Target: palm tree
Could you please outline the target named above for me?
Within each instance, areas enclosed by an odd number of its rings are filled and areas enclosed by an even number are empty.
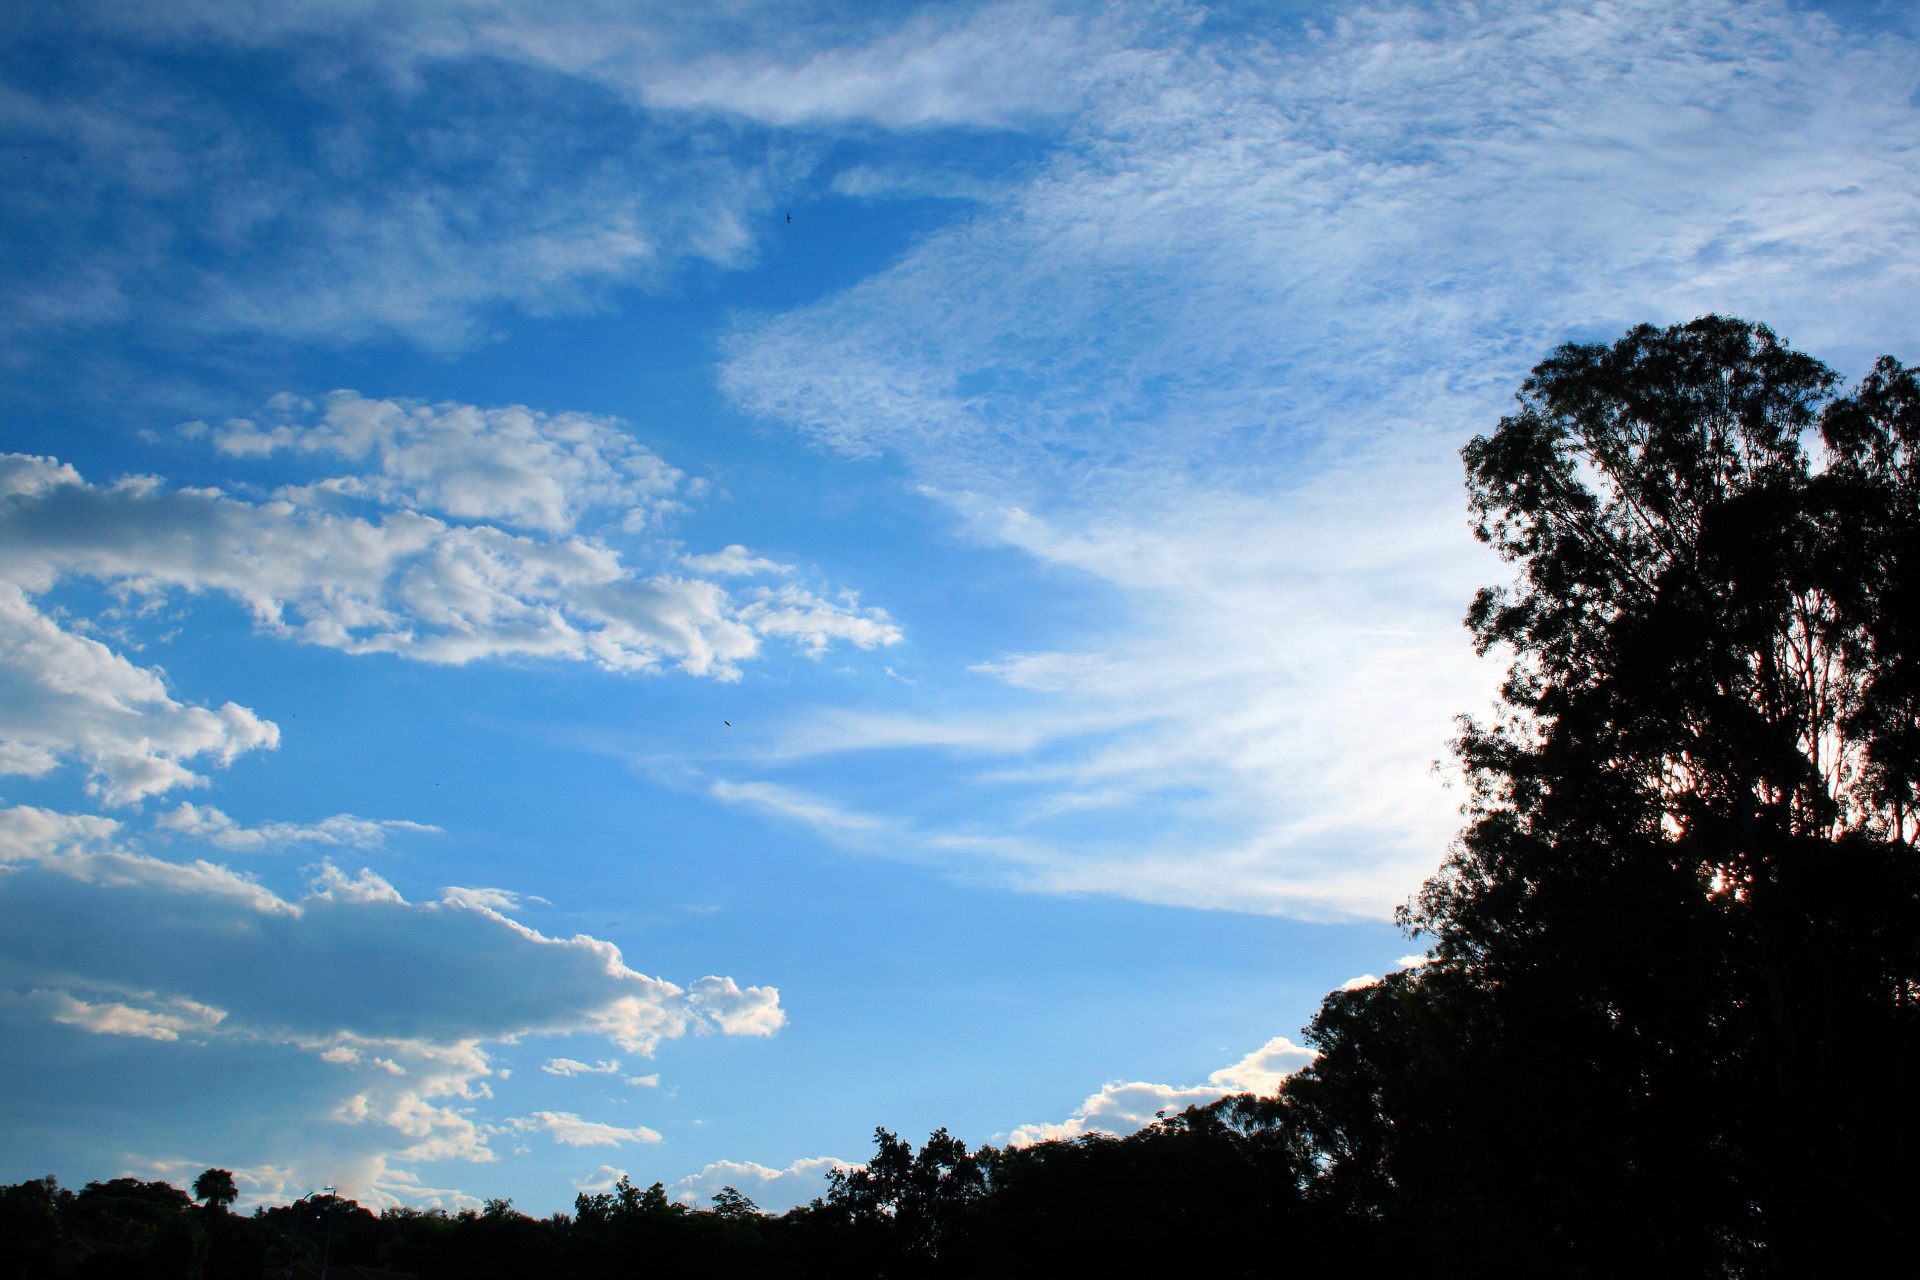
[[[223,1169],[210,1168],[197,1177],[193,1184],[194,1197],[204,1202],[211,1209],[224,1210],[237,1199],[237,1189],[232,1172]]]

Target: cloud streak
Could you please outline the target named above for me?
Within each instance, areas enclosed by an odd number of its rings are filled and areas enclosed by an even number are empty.
[[[662,1141],[659,1133],[643,1126],[625,1128],[581,1119],[578,1115],[565,1112],[537,1111],[526,1119],[514,1122],[517,1127],[535,1128],[551,1135],[555,1143],[571,1147],[618,1146],[627,1143],[651,1144]]]
[[[983,744],[1009,714],[1045,728],[1044,740],[985,761],[950,756],[972,778],[963,801],[860,815],[917,833],[918,848],[1032,887],[1331,917],[1384,914],[1434,865],[1456,820],[1455,801],[1429,771],[1458,714],[1487,704],[1495,673],[1473,659],[1457,622],[1474,588],[1500,572],[1466,536],[1454,450],[1492,422],[1524,370],[1557,340],[1718,309],[1763,316],[1797,341],[1858,368],[1873,343],[1920,340],[1905,300],[1920,281],[1920,120],[1912,45],[1897,35],[1845,36],[1814,12],[1773,4],[1500,4],[1351,8],[1311,33],[1213,42],[1204,32],[1105,46],[1091,97],[1051,161],[971,221],[928,236],[891,268],[817,305],[739,325],[721,376],[734,402],[851,456],[892,456],[979,538],[1114,591],[1129,623],[1056,651],[981,654],[977,672],[1003,689],[887,726],[896,739]],[[807,730],[820,754],[898,748]],[[859,812],[830,793],[811,803]]]
[[[250,852],[308,844],[366,849],[381,847],[390,832],[441,833],[439,827],[403,820],[376,820],[360,818],[350,814],[337,814],[314,823],[270,822],[251,827],[240,825],[219,808],[183,803],[155,818],[155,827],[166,833],[204,842],[230,852]]]
[[[506,306],[539,316],[598,309],[613,286],[659,287],[690,261],[734,269],[753,260],[751,225],[796,164],[708,118],[649,111],[615,89],[519,51],[529,40],[486,35],[517,26],[515,6],[399,5],[379,14],[355,5],[180,6],[134,3],[53,20],[23,10],[6,15],[12,37],[89,43],[78,66],[54,57],[0,86],[0,174],[12,196],[0,204],[0,228],[35,246],[1,287],[8,335],[18,341],[134,320],[163,322],[157,330],[169,342],[237,333],[327,345],[399,338],[448,351],[488,339],[490,317]],[[226,77],[272,79],[280,88],[274,105],[209,88]],[[174,59],[183,42],[196,49],[196,73]]]

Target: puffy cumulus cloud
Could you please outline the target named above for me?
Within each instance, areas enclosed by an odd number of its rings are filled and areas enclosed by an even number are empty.
[[[88,791],[109,805],[127,805],[176,787],[203,785],[206,779],[189,765],[202,761],[223,767],[248,751],[278,746],[278,726],[229,701],[215,710],[176,701],[158,669],[136,666],[98,640],[66,630],[32,604],[25,587],[51,585],[44,570],[18,563],[0,570],[0,772],[40,777],[65,760],[79,761],[88,772]],[[0,476],[15,480],[0,503],[43,501],[50,487],[68,487],[71,471],[47,459],[0,457]],[[22,479],[50,481],[33,487],[18,483]]]
[[[633,970],[616,945],[588,936],[550,937],[501,912],[497,895],[452,891],[434,901],[410,902],[380,875],[321,863],[303,892],[287,896],[215,863],[174,863],[125,847],[122,826],[108,819],[17,806],[0,809],[0,1005],[11,1020],[15,1056],[57,1053],[43,1029],[54,1028],[172,1051],[237,1055],[256,1106],[271,1106],[279,1080],[299,1078],[315,1100],[307,1114],[289,1114],[281,1151],[267,1153],[305,1169],[307,1144],[326,1149],[344,1184],[374,1197],[418,1198],[413,1163],[493,1160],[492,1136],[533,1127],[568,1145],[653,1141],[650,1130],[602,1125],[558,1110],[494,1122],[485,1115],[499,1071],[490,1046],[534,1036],[603,1032],[642,1056],[690,1032],[768,1036],[785,1022],[776,991],[712,975],[684,987]],[[555,1058],[559,1073],[618,1071],[620,1063]]]
[[[65,814],[31,806],[0,807],[0,867],[18,874],[30,868],[50,872],[73,882],[117,890],[184,895],[195,900],[218,903],[223,911],[298,917],[302,910],[247,876],[203,859],[180,864],[128,850],[118,843],[121,823],[90,815]]]
[[[528,1117],[510,1122],[517,1128],[543,1131],[551,1135],[555,1143],[573,1147],[600,1146],[619,1146],[625,1143],[659,1143],[662,1136],[654,1130],[641,1126],[626,1128],[584,1120],[576,1114],[566,1112],[536,1111]]]
[[[864,650],[894,644],[900,637],[900,631],[881,610],[859,608],[856,597],[847,592],[841,601],[829,601],[796,586],[752,587],[737,616],[758,634],[780,636],[802,643],[809,652],[817,656],[836,641],[844,641]]]
[[[691,1005],[715,1024],[724,1034],[770,1037],[786,1024],[786,1013],[781,1009],[777,990],[769,987],[740,988],[732,978],[708,976],[693,983],[687,995]]]
[[[627,1170],[603,1164],[590,1174],[582,1178],[572,1180],[572,1185],[577,1191],[591,1193],[609,1192],[621,1181],[628,1177]]]
[[[836,642],[873,650],[902,638],[883,610],[863,607],[847,592],[832,600],[793,584],[753,587],[738,599],[718,583],[673,572],[645,572],[603,541],[569,533],[584,510],[613,509],[631,529],[652,523],[671,506],[682,476],[603,417],[379,400],[337,391],[317,413],[282,397],[271,425],[236,421],[213,435],[227,451],[249,456],[283,449],[377,464],[379,471],[289,488],[261,503],[206,489],[170,489],[152,476],[96,486],[53,458],[0,454],[0,772],[40,776],[71,760],[87,769],[91,794],[117,806],[206,782],[196,765],[228,766],[241,753],[278,746],[279,727],[231,701],[213,709],[177,700],[159,668],[138,666],[38,600],[62,581],[87,578],[147,608],[174,594],[221,592],[241,602],[266,632],[355,654],[386,653],[450,665],[509,656],[585,661],[621,671],[674,666],[691,674],[731,680],[769,637],[782,637],[814,657]],[[283,823],[245,829],[216,809],[183,806],[162,820],[162,828],[234,850],[300,843],[369,845],[409,824],[337,816],[306,828]],[[355,498],[398,506],[376,519],[344,509]],[[448,522],[415,507],[535,530]]]
[[[1309,1064],[1315,1056],[1312,1051],[1295,1044],[1285,1037],[1276,1037],[1236,1062],[1209,1074],[1209,1084],[1232,1093],[1252,1093],[1267,1097],[1275,1093],[1285,1078]]]
[[[745,547],[739,544],[730,544],[717,553],[684,556],[682,562],[688,567],[698,572],[724,576],[755,576],[765,574],[789,574],[794,570],[792,566],[754,555]]]
[[[428,1162],[454,1159],[484,1164],[499,1159],[487,1142],[485,1133],[462,1108],[435,1106],[419,1090],[403,1089],[384,1097],[365,1092],[350,1095],[335,1111],[334,1120],[347,1125],[378,1123],[408,1142],[392,1155],[398,1159]]]
[[[631,437],[614,419],[581,413],[546,414],[520,406],[486,408],[454,403],[426,405],[408,401],[374,400],[344,389],[330,394],[318,405],[290,395],[275,396],[263,421],[236,419],[210,431],[214,446],[230,455],[265,456],[282,449],[377,464],[377,473],[322,480],[318,488],[409,509],[438,511],[461,521],[489,521],[550,534],[570,532],[588,508],[616,508],[629,531],[647,528],[673,509],[684,475]],[[209,429],[195,422],[182,429],[196,437]]]
[[[758,650],[761,635],[790,635],[814,650],[836,638],[867,648],[896,642],[900,634],[881,611],[807,596],[754,597],[741,604],[715,583],[667,574],[641,575],[604,543],[580,537],[539,538],[485,525],[456,525],[407,509],[376,521],[317,508],[285,496],[256,504],[212,490],[170,490],[152,481],[97,487],[47,460],[12,456],[4,465],[43,481],[8,494],[0,505],[0,544],[26,658],[50,666],[67,652],[84,653],[99,667],[113,656],[96,643],[69,636],[25,605],[25,593],[43,591],[64,577],[85,577],[150,597],[172,590],[225,592],[243,603],[269,632],[353,653],[393,653],[421,660],[454,664],[507,655],[585,660],[616,669],[643,669],[669,661],[690,673],[730,678]],[[272,728],[233,707],[182,716],[180,751],[214,752],[222,758],[274,740]],[[122,697],[154,700],[151,688],[135,685]],[[64,691],[57,668],[43,683]],[[129,666],[123,685],[141,674]]]
[[[828,1176],[835,1171],[851,1170],[857,1166],[833,1157],[812,1157],[797,1160],[783,1168],[774,1168],[753,1162],[721,1161],[708,1164],[701,1171],[678,1180],[668,1188],[669,1196],[682,1203],[698,1206],[723,1188],[730,1186],[745,1194],[765,1211],[780,1212],[825,1194]]]
[[[349,814],[337,814],[314,823],[269,822],[250,827],[240,825],[219,808],[182,802],[174,809],[156,816],[154,826],[162,832],[208,843],[226,851],[247,852],[309,844],[373,849],[383,845],[389,833],[398,831],[440,833],[439,827],[404,820],[366,819]]]
[[[1161,1114],[1216,1101],[1230,1091],[1203,1085],[1184,1088],[1142,1082],[1110,1083],[1084,1101],[1065,1122],[1026,1124],[1016,1127],[1009,1139],[1010,1145],[1021,1147],[1047,1141],[1069,1140],[1094,1131],[1124,1135],[1151,1123]]]
[[[328,860],[320,864],[310,884],[307,897],[315,901],[364,904],[389,903],[404,906],[409,905],[392,884],[366,867],[351,877]],[[453,905],[467,905],[456,901]]]
[[[1010,1144],[1018,1147],[1046,1141],[1069,1140],[1093,1131],[1124,1135],[1152,1123],[1161,1113],[1172,1113],[1240,1093],[1272,1094],[1287,1076],[1310,1064],[1315,1054],[1278,1036],[1234,1063],[1210,1074],[1207,1084],[1183,1087],[1142,1082],[1110,1083],[1088,1098],[1062,1123],[1021,1124],[1009,1137]]]
[[[894,751],[950,743],[953,786],[888,802],[899,848],[992,868],[1021,886],[1325,917],[1384,914],[1429,872],[1457,820],[1457,801],[1428,768],[1451,735],[1451,717],[1491,699],[1495,672],[1472,657],[1458,621],[1475,588],[1503,571],[1467,536],[1457,446],[1498,419],[1523,371],[1556,341],[1720,310],[1754,315],[1855,372],[1871,354],[1920,342],[1910,299],[1920,272],[1920,59],[1909,35],[1840,32],[1814,6],[1717,0],[1681,7],[1641,0],[1599,6],[1509,1],[1357,7],[1298,39],[1155,27],[1101,47],[1062,147],[969,220],[928,235],[889,269],[804,309],[741,320],[721,375],[736,403],[853,455],[887,453],[983,537],[1111,590],[1121,622],[1047,651],[1001,655],[978,672],[999,683],[935,716],[809,727],[794,753]]]

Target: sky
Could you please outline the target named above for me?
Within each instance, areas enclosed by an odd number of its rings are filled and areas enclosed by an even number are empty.
[[[1392,913],[1440,863],[1461,818],[1446,759],[1455,716],[1490,713],[1500,662],[1476,657],[1460,621],[1475,589],[1509,573],[1469,536],[1458,453],[1552,346],[1717,312],[1759,320],[1853,379],[1883,353],[1920,360],[1920,23],[1906,6],[1743,0],[1425,3],[617,3],[612,0],[107,0],[81,7],[25,0],[0,16],[0,1036],[0,1181],[236,1173],[243,1209],[335,1186],[365,1203],[558,1209],[624,1175],[696,1204],[730,1184],[772,1210],[807,1201],[883,1127],[1003,1143],[1135,1128],[1163,1109],[1273,1086],[1311,1059],[1301,1031],[1326,991],[1420,961]]]

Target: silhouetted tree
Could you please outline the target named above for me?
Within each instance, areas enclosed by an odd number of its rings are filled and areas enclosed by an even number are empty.
[[[728,1185],[721,1188],[713,1197],[712,1212],[719,1217],[731,1219],[757,1218],[761,1213],[755,1202],[732,1186]]]
[[[203,1202],[212,1210],[226,1210],[238,1197],[237,1187],[231,1171],[210,1168],[196,1178],[193,1185],[194,1197]]]
[[[934,1131],[916,1155],[911,1145],[885,1129],[875,1129],[875,1153],[866,1166],[834,1171],[821,1212],[842,1228],[840,1237],[863,1274],[895,1275],[958,1271],[967,1215],[985,1191],[985,1176],[975,1155],[943,1128]]]
[[[1854,397],[1829,402],[1836,376],[1759,325],[1709,316],[1668,330],[1639,327],[1611,346],[1565,345],[1532,372],[1515,412],[1464,450],[1477,533],[1520,571],[1514,588],[1481,592],[1467,618],[1480,650],[1512,656],[1498,718],[1464,722],[1456,751],[1471,784],[1469,823],[1448,862],[1403,917],[1435,942],[1433,965],[1329,1000],[1309,1032],[1323,1057],[1287,1087],[1284,1105],[1316,1156],[1315,1188],[1377,1224],[1385,1256],[1441,1274],[1913,1274],[1905,1210],[1917,1188],[1907,1141],[1907,1057],[1920,964],[1920,867],[1916,863],[1915,584],[1920,572],[1913,376],[1885,360]],[[1803,441],[1822,426],[1826,466],[1810,461]]]

